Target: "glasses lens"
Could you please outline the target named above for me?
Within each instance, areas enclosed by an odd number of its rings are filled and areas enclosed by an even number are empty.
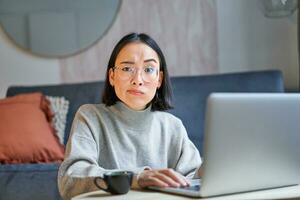
[[[143,77],[144,81],[148,82],[152,82],[156,80],[158,73],[157,74],[158,70],[158,69],[154,67],[150,66],[146,67],[145,67],[142,72]]]
[[[116,70],[117,68],[120,77],[122,80],[126,80],[131,79],[137,74],[135,73],[140,73],[138,68],[134,67],[126,66],[122,66],[124,67],[115,67]],[[145,66],[142,70],[141,68],[141,73],[142,77],[145,82],[151,82],[155,81],[158,75],[158,69],[154,67],[150,66],[146,67]]]
[[[124,66],[116,69],[119,69],[120,76],[123,80],[127,80],[131,78],[132,76],[133,73],[134,75],[134,71],[135,71],[133,67],[128,66]]]

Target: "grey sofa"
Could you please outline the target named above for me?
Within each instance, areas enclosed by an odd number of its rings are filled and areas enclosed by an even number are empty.
[[[284,92],[282,75],[280,71],[271,70],[269,71],[263,71],[223,74],[171,78],[174,93],[173,104],[174,108],[170,112],[182,119],[190,138],[201,152],[203,144],[203,129],[206,99],[209,94],[213,92]],[[58,192],[56,177],[57,179],[58,164],[14,164],[10,165],[0,165],[0,200],[57,200],[61,198]],[[47,95],[56,96],[63,96],[70,101],[70,108],[67,117],[67,124],[65,132],[65,139],[64,143],[66,143],[74,115],[79,106],[86,103],[97,103],[101,102],[101,95],[103,88],[103,82],[98,82],[37,86],[13,86],[8,89],[7,96],[12,96],[21,93],[27,93],[36,91],[40,91]]]

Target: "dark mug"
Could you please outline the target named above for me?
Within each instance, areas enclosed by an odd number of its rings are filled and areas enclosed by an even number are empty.
[[[103,177],[95,177],[94,182],[95,184],[98,188],[103,190],[112,194],[124,194],[128,192],[131,187],[133,176],[133,172],[127,171],[120,171],[116,172],[113,172],[105,173]],[[100,185],[102,180],[103,181],[104,181],[107,187],[108,188],[105,188]]]

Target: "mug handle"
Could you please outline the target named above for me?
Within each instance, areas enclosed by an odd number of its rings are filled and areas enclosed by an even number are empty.
[[[101,180],[105,182],[106,185],[106,182],[100,177],[95,177],[94,179],[94,183],[96,186],[98,188],[107,192],[109,192],[108,188],[104,188],[99,185],[101,184],[98,184],[98,180]]]

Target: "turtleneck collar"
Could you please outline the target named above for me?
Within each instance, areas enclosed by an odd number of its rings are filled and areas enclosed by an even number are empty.
[[[120,101],[117,101],[116,104],[111,107],[113,112],[115,113],[117,117],[120,121],[121,122],[130,129],[135,130],[142,130],[147,129],[150,125],[153,118],[153,112],[151,112],[151,105],[146,108],[146,109],[139,111],[134,110],[128,107],[127,105]]]

